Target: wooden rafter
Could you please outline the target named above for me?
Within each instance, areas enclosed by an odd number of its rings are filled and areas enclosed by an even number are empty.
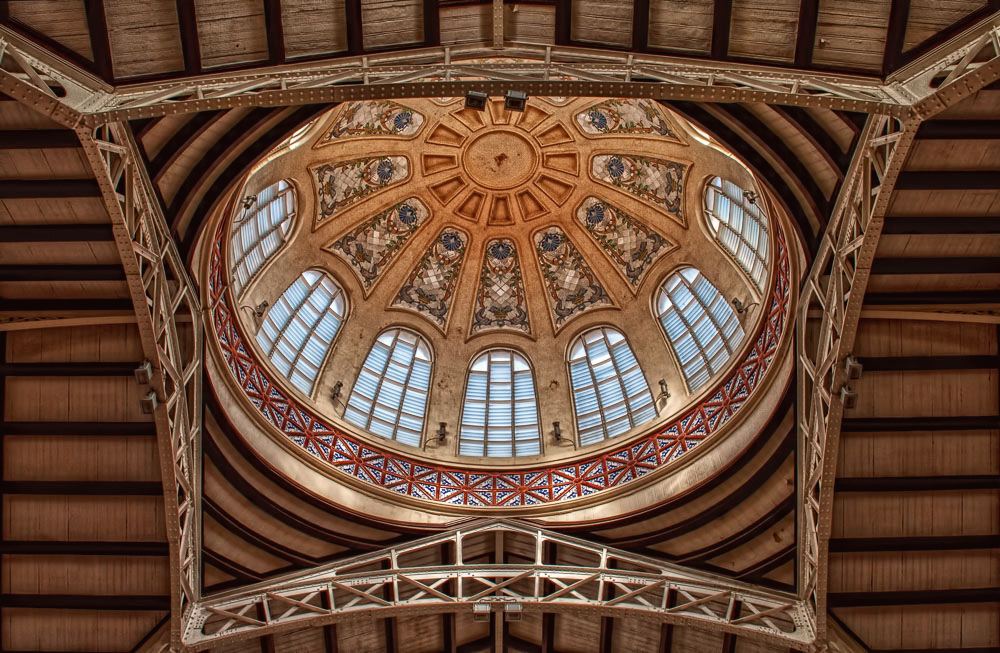
[[[891,3],[883,55],[882,74],[886,75],[898,68],[902,56],[910,9],[910,0],[891,0]]]
[[[92,52],[94,57],[94,66],[100,77],[109,82],[113,81],[114,77],[111,46],[104,4],[104,0],[84,0],[87,24]]]
[[[713,12],[711,48],[711,55],[713,59],[724,60],[728,57],[729,43],[731,30],[732,8],[732,0],[715,0]]]
[[[286,57],[286,50],[282,14],[281,0],[264,0],[264,14],[267,37],[268,51],[269,55],[268,60],[269,65],[279,65],[285,63]]]
[[[196,75],[202,72],[202,61],[198,25],[194,0],[176,0],[177,12],[179,24],[181,45],[184,63],[184,75]]]

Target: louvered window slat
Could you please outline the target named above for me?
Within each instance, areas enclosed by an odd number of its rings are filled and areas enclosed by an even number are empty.
[[[512,350],[497,349],[482,353],[472,363],[468,375],[459,431],[459,450],[462,455],[497,457],[532,455],[540,453],[539,416],[532,369],[526,358]]]

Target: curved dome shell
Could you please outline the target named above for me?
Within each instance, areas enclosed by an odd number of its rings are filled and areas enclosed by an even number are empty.
[[[787,244],[767,193],[731,154],[695,135],[684,122],[652,100],[575,98],[561,103],[532,99],[524,112],[510,112],[496,99],[477,112],[452,99],[346,102],[320,119],[294,144],[263,159],[219,223],[209,262],[209,292],[223,364],[263,430],[312,459],[334,479],[435,504],[511,508],[557,505],[629,486],[674,462],[731,423],[759,390],[784,338],[791,290]],[[281,224],[282,241],[262,248],[252,271],[231,253],[247,213],[280,183],[289,196],[287,216],[269,216],[265,225]],[[286,297],[305,270],[341,292],[334,330],[313,328],[332,319],[331,305],[303,300],[295,307]],[[746,189],[753,217],[720,229],[720,202],[706,204],[719,190]],[[769,239],[747,269],[745,252],[731,245],[740,225],[751,223]],[[286,323],[296,340],[280,345],[277,325]]]

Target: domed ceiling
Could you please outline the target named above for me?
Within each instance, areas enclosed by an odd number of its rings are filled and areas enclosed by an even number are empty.
[[[768,194],[737,159],[660,104],[648,99],[531,98],[522,112],[506,110],[503,98],[491,98],[483,111],[465,107],[460,98],[347,102],[305,127],[263,159],[222,211],[207,259],[208,292],[225,380],[260,427],[315,468],[361,489],[463,507],[510,508],[559,504],[628,486],[658,470],[672,468],[743,421],[787,336],[791,264],[782,222]]]

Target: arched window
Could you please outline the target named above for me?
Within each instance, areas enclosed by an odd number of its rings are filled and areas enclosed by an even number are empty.
[[[540,454],[539,416],[532,369],[526,358],[511,349],[494,349],[479,355],[471,365],[468,375],[462,411],[460,431],[460,454],[474,456],[517,456]]]
[[[267,260],[283,245],[292,229],[295,210],[294,188],[286,181],[282,180],[265,188],[256,194],[256,200],[233,225],[233,233],[231,239],[231,276],[234,294],[238,297]]]
[[[749,193],[730,181],[715,176],[706,187],[705,210],[709,228],[718,242],[737,262],[759,289],[763,289],[767,276],[768,240],[767,217],[757,201],[751,202],[748,198]]]
[[[649,387],[633,352],[622,334],[616,330],[608,327],[598,327],[582,334],[571,344],[569,359],[578,437],[581,445],[589,445],[620,434],[653,418],[656,413]]]
[[[419,335],[406,329],[392,328],[380,334],[373,345],[356,380],[344,414],[346,420],[375,434],[413,446],[421,445],[431,375],[432,355],[428,343]]]
[[[691,391],[696,390],[708,382],[711,376],[723,368],[744,338],[744,333],[735,312],[718,289],[695,268],[687,267],[672,273],[661,286],[657,302],[657,315],[680,362],[683,374]]]
[[[276,369],[305,394],[311,394],[319,369],[346,314],[346,299],[341,289],[330,276],[318,270],[307,270],[291,284],[265,315],[256,337],[257,343]]]

